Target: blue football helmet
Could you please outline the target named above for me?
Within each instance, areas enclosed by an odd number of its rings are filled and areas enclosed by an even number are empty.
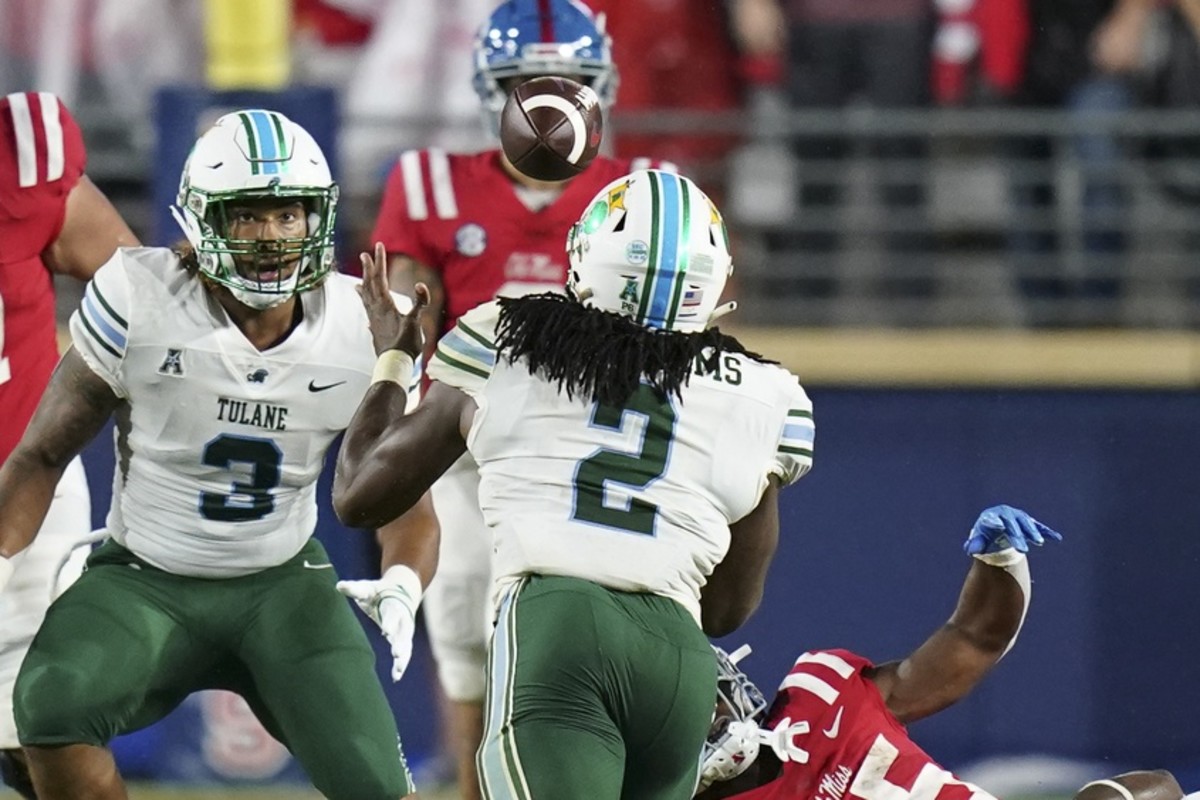
[[[605,31],[604,15],[596,16],[579,0],[507,0],[495,10],[477,34],[474,50],[475,70],[473,83],[494,133],[498,133],[499,117],[512,86],[504,83],[512,78],[552,75],[572,78],[591,87],[598,94],[603,108],[609,108],[616,99],[617,75],[611,52],[611,40]]]

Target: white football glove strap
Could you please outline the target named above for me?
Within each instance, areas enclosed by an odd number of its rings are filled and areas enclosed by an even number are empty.
[[[337,588],[344,595],[354,600],[361,610],[377,624],[390,645],[393,658],[392,681],[399,681],[411,660],[415,630],[415,614],[422,598],[421,582],[415,571],[406,565],[393,565],[377,580],[338,581]]]

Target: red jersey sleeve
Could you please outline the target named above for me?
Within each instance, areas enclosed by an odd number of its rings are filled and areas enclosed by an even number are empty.
[[[0,237],[4,239],[3,261],[10,262],[38,256],[56,237],[62,224],[67,196],[83,175],[86,165],[86,153],[81,132],[74,118],[56,96],[47,92],[10,93],[0,101]]]
[[[390,255],[405,255],[436,271],[441,271],[440,261],[434,249],[422,234],[423,225],[430,215],[429,151],[408,151],[399,158],[387,178],[380,209],[372,234],[371,243],[382,242]]]

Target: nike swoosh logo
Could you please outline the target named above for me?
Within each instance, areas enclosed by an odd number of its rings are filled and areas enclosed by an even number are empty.
[[[839,732],[842,717],[844,710],[844,706],[839,708],[832,725],[827,729],[823,730],[824,735],[831,739],[836,738]]]
[[[321,569],[332,568],[333,564],[329,563],[317,564],[313,564],[306,560],[303,560],[303,568],[314,569]]]
[[[318,385],[313,381],[311,379],[308,385],[308,390],[315,393],[320,392],[345,384],[345,380],[325,385]]]

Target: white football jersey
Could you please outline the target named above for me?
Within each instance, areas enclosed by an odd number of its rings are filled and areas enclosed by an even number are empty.
[[[371,380],[376,355],[355,278],[333,273],[321,286],[302,294],[303,321],[284,341],[261,353],[248,341],[196,275],[185,270],[176,254],[165,248],[122,249],[96,273],[69,325],[75,348],[126,404],[118,408],[114,435],[117,461],[112,504],[105,524],[112,538],[148,562],[172,573],[202,577],[240,576],[278,565],[296,554],[313,533],[317,519],[316,486],[330,444],[347,426]],[[406,311],[411,302],[397,294],[396,301]]]
[[[729,524],[744,517],[758,505],[771,473],[790,485],[811,467],[814,432],[811,402],[795,377],[781,367],[763,364],[738,354],[723,354],[712,372],[698,365],[680,397],[663,402],[645,385],[620,409],[579,398],[570,399],[553,384],[530,374],[524,363],[495,357],[499,305],[491,302],[468,312],[441,341],[428,369],[432,378],[467,392],[479,405],[466,443],[480,470],[480,502],[485,520],[495,536],[497,597],[506,584],[528,573],[580,577],[617,590],[657,593],[678,600],[699,620],[699,590],[730,547]]]

